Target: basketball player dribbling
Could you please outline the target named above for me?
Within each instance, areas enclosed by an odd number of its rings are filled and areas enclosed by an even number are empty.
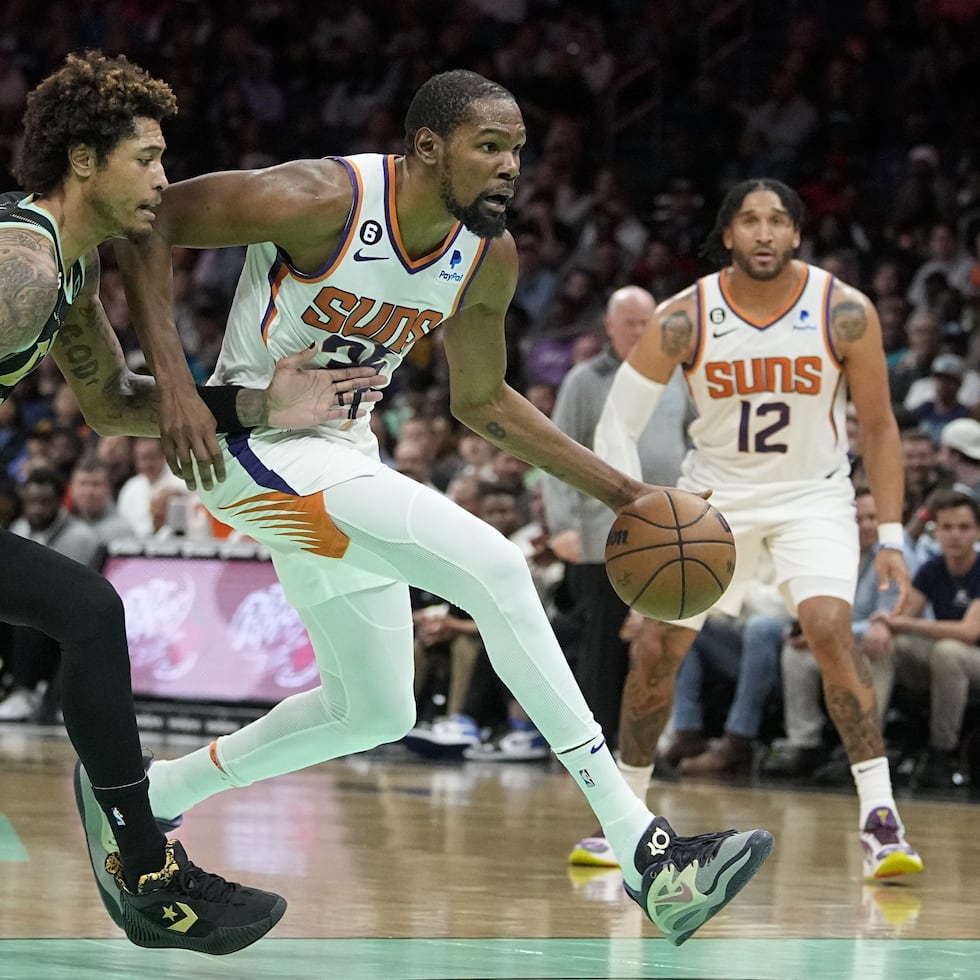
[[[738,555],[734,581],[714,608],[736,616],[763,548],[769,551],[779,586],[821,668],[826,705],[849,757],[859,797],[859,828],[866,878],[881,879],[922,871],[922,859],[907,842],[894,800],[868,665],[854,647],[850,618],[859,558],[854,489],[850,477],[844,412],[849,394],[862,426],[865,466],[880,519],[876,568],[883,589],[891,579],[899,585],[899,608],[908,600],[910,585],[902,550],[903,465],[898,429],[891,407],[880,327],[874,308],[863,294],[816,267],[794,259],[804,212],[797,193],[776,180],[758,179],[736,184],[722,203],[705,254],[726,267],[660,304],[655,318],[618,371],[596,429],[596,452],[630,475],[640,473],[636,442],[675,367],[682,365],[699,415],[688,431],[693,444],[682,466],[681,489],[714,488],[712,500],[732,526]],[[624,687],[621,725],[632,725],[637,737],[625,741],[622,762],[649,777],[662,725],[649,725],[649,708],[666,679],[654,655],[645,666],[650,682],[635,676]],[[705,619],[703,615],[672,625],[665,640],[668,661],[675,667]],[[608,844],[602,837],[583,840],[571,853],[603,857]]]
[[[288,600],[298,609],[314,647],[323,685],[288,698],[257,721],[177,760],[156,762],[150,770],[150,801],[157,818],[171,818],[218,792],[400,739],[414,724],[412,620],[408,582],[469,610],[496,669],[583,792],[622,862],[627,890],[671,942],[678,945],[731,900],[759,868],[772,847],[772,835],[760,830],[679,838],[664,818],[654,816],[627,786],[571,674],[519,549],[484,522],[439,494],[382,465],[366,418],[293,433],[263,427],[222,441],[227,479],[201,496],[215,516],[268,545]],[[140,316],[165,332],[173,329],[169,298],[157,286],[169,276],[169,247],[250,244],[213,382],[261,386],[279,350],[317,345],[317,363],[374,365],[389,377],[417,339],[443,323],[453,412],[462,422],[503,448],[617,509],[648,491],[563,434],[505,382],[504,317],[517,280],[516,248],[504,226],[526,136],[522,116],[510,92],[472,72],[454,71],[430,78],[415,95],[407,113],[405,156],[364,155],[289,163],[263,171],[212,174],[170,186],[158,214],[152,246],[133,256],[127,279]]]

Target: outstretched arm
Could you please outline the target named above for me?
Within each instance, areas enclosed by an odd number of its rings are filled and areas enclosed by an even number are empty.
[[[116,251],[137,335],[151,371],[160,385],[159,423],[164,451],[171,469],[186,480],[197,462],[203,484],[210,487],[212,470],[219,481],[224,478],[223,463],[215,433],[215,419],[196,393],[174,321],[171,246],[217,247],[273,241],[286,248],[293,261],[301,265],[311,250],[320,249],[342,226],[349,208],[351,186],[341,165],[331,161],[297,161],[271,168],[208,174],[167,187],[151,234],[137,243],[117,242]]]
[[[450,371],[451,407],[456,418],[501,448],[615,509],[622,507],[651,488],[617,470],[564,433],[524,398],[504,382],[506,363],[504,336],[504,316],[516,282],[517,265],[513,241],[508,234],[494,243],[472,287],[466,307],[449,321],[443,338]]]
[[[117,339],[107,319],[98,294],[99,266],[97,253],[89,257],[85,289],[76,300],[52,348],[53,357],[79,399],[80,406],[88,422],[102,435],[123,434],[157,437],[160,433],[160,388],[152,377],[134,374],[127,367]],[[310,369],[306,366],[316,351],[310,350],[279,360],[267,390],[235,389],[233,425],[224,426],[227,430],[266,425],[282,428],[299,428],[348,417],[351,391],[362,390],[361,404],[381,399],[381,391],[367,390],[384,386],[387,380],[368,367],[354,367],[331,370]],[[196,488],[194,468],[190,464],[177,470],[191,490]],[[226,396],[227,388],[200,389],[205,398],[215,397],[215,408]],[[210,487],[202,468],[201,483]]]

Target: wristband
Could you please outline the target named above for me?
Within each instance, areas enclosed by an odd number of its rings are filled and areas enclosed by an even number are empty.
[[[237,394],[244,389],[240,386],[228,385],[230,386],[197,386],[196,390],[216,420],[216,432],[223,433],[241,431],[250,427],[243,426],[239,418],[236,407]]]
[[[877,529],[878,539],[878,543],[880,547],[902,550],[904,546],[904,532],[901,523],[897,522],[887,522],[879,524]]]

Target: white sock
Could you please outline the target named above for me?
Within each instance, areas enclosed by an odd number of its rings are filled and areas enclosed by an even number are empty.
[[[202,800],[229,788],[233,781],[221,768],[217,753],[217,741],[177,759],[154,761],[148,772],[150,783],[149,797],[152,811],[155,816],[165,819],[173,819]]]
[[[645,802],[654,768],[653,764],[638,767],[626,764],[618,759],[618,767],[628,785],[633,792],[641,801]]]
[[[859,828],[863,829],[870,813],[880,807],[891,808],[900,827],[904,830],[894,799],[890,775],[889,763],[887,757],[879,757],[850,765],[850,770],[854,779],[859,799]]]
[[[570,773],[582,791],[599,821],[606,838],[620,863],[626,883],[637,889],[641,886],[641,875],[635,867],[634,853],[639,839],[654,817],[633,791],[620,771],[601,734],[582,746],[559,754],[558,758]]]

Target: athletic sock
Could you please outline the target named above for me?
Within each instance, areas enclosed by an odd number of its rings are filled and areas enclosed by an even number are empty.
[[[127,786],[110,788],[92,788],[93,794],[105,813],[115,838],[128,886],[134,893],[141,875],[159,871],[163,868],[165,859],[165,839],[155,822],[148,797],[148,781],[146,775],[138,782]]]
[[[219,759],[217,740],[178,759],[155,761],[150,771],[150,801],[154,815],[166,819],[173,819],[203,800],[230,787],[233,783],[229,775],[225,772]]]
[[[569,772],[585,795],[602,828],[604,834],[620,863],[625,881],[633,888],[640,889],[641,875],[635,866],[634,853],[640,838],[654,817],[629,786],[605,743],[603,736],[599,734],[583,745],[556,755]]]
[[[639,767],[628,765],[619,760],[618,766],[628,786],[641,801],[645,802],[654,768],[653,764]]]
[[[904,829],[894,800],[888,758],[883,756],[853,764],[850,768],[854,779],[859,799],[859,825],[862,831],[871,812],[876,809],[886,807],[891,809],[900,827]]]

